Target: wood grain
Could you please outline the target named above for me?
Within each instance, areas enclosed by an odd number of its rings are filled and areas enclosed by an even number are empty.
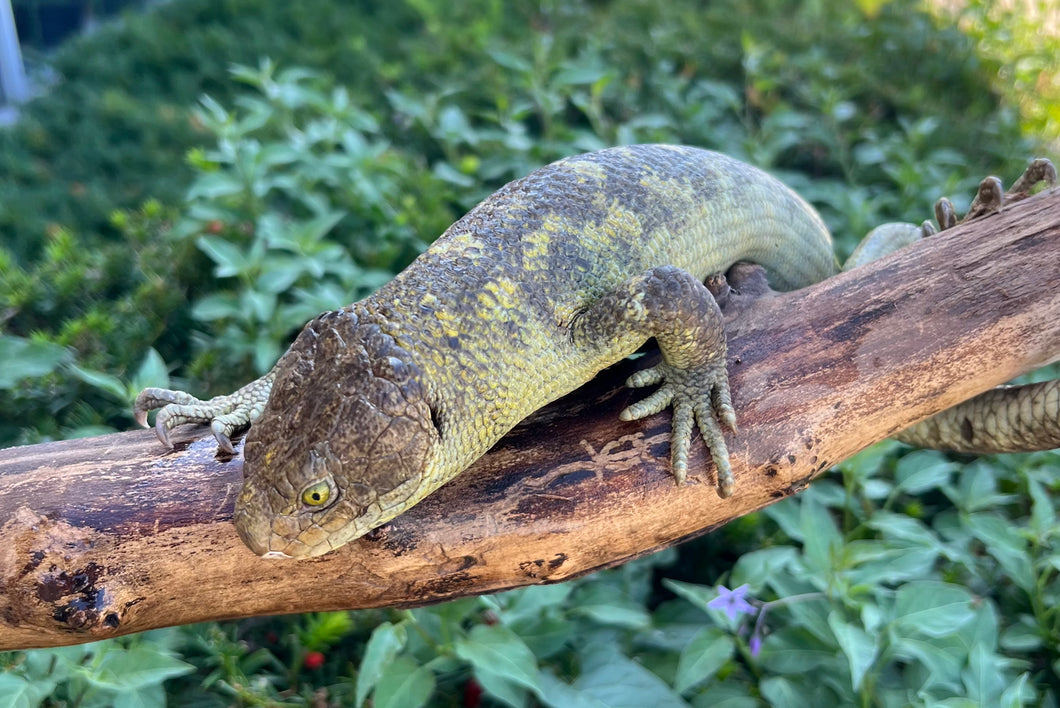
[[[643,362],[623,362],[521,424],[467,472],[400,518],[334,553],[306,561],[260,560],[240,543],[230,522],[241,477],[241,457],[218,458],[214,441],[201,429],[176,437],[177,448],[167,452],[148,430],[0,450],[0,649],[52,646],[91,641],[150,628],[224,618],[346,608],[418,605],[535,583],[562,581],[679,543],[799,491],[830,466],[915,421],[1060,357],[1060,191],[1053,190],[942,234],[883,260],[795,293],[757,298],[737,297],[728,309],[731,375],[740,433],[729,438],[737,487],[733,499],[721,500],[713,489],[713,472],[702,446],[694,446],[690,483],[677,488],[668,472],[669,413],[625,424],[616,415],[634,396],[620,382]]]

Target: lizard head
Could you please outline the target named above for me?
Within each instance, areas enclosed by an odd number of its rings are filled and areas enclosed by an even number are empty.
[[[268,404],[251,429],[245,445],[244,484],[236,505],[235,524],[242,539],[256,554],[277,557],[307,557],[323,554],[357,538],[401,513],[426,493],[425,468],[440,439],[418,369],[390,336],[348,309],[324,314],[308,323],[278,365]]]

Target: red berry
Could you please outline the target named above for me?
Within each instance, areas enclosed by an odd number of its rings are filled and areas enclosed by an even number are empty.
[[[483,690],[479,683],[473,677],[465,683],[464,689],[463,704],[466,708],[479,708],[481,701]]]
[[[303,664],[307,669],[314,670],[321,668],[325,662],[325,658],[324,654],[318,651],[310,651],[304,656]]]
[[[212,220],[206,224],[206,230],[212,234],[217,234],[221,232],[224,228],[224,223],[219,220]]]

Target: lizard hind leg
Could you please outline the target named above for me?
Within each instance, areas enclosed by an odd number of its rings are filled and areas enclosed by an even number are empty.
[[[735,415],[731,402],[726,365],[726,346],[721,311],[713,296],[703,283],[686,271],[672,266],[662,266],[650,270],[623,283],[597,300],[571,325],[574,342],[595,352],[594,360],[604,366],[633,352],[647,339],[654,337],[659,345],[663,361],[658,365],[634,374],[626,383],[632,389],[660,384],[653,393],[622,411],[620,418],[627,421],[644,418],[672,406],[671,461],[675,480],[682,484],[686,479],[693,429],[698,428],[717,468],[719,496],[727,497],[733,493],[733,479],[723,428],[735,431]]]

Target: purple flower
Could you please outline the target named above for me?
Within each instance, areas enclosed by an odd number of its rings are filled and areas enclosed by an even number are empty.
[[[762,638],[757,634],[752,635],[749,642],[749,646],[752,657],[757,658],[762,648]]]
[[[753,614],[757,611],[746,599],[749,589],[749,584],[744,584],[730,591],[723,585],[718,586],[718,597],[708,602],[708,607],[726,612],[730,621],[734,620],[741,614]]]

